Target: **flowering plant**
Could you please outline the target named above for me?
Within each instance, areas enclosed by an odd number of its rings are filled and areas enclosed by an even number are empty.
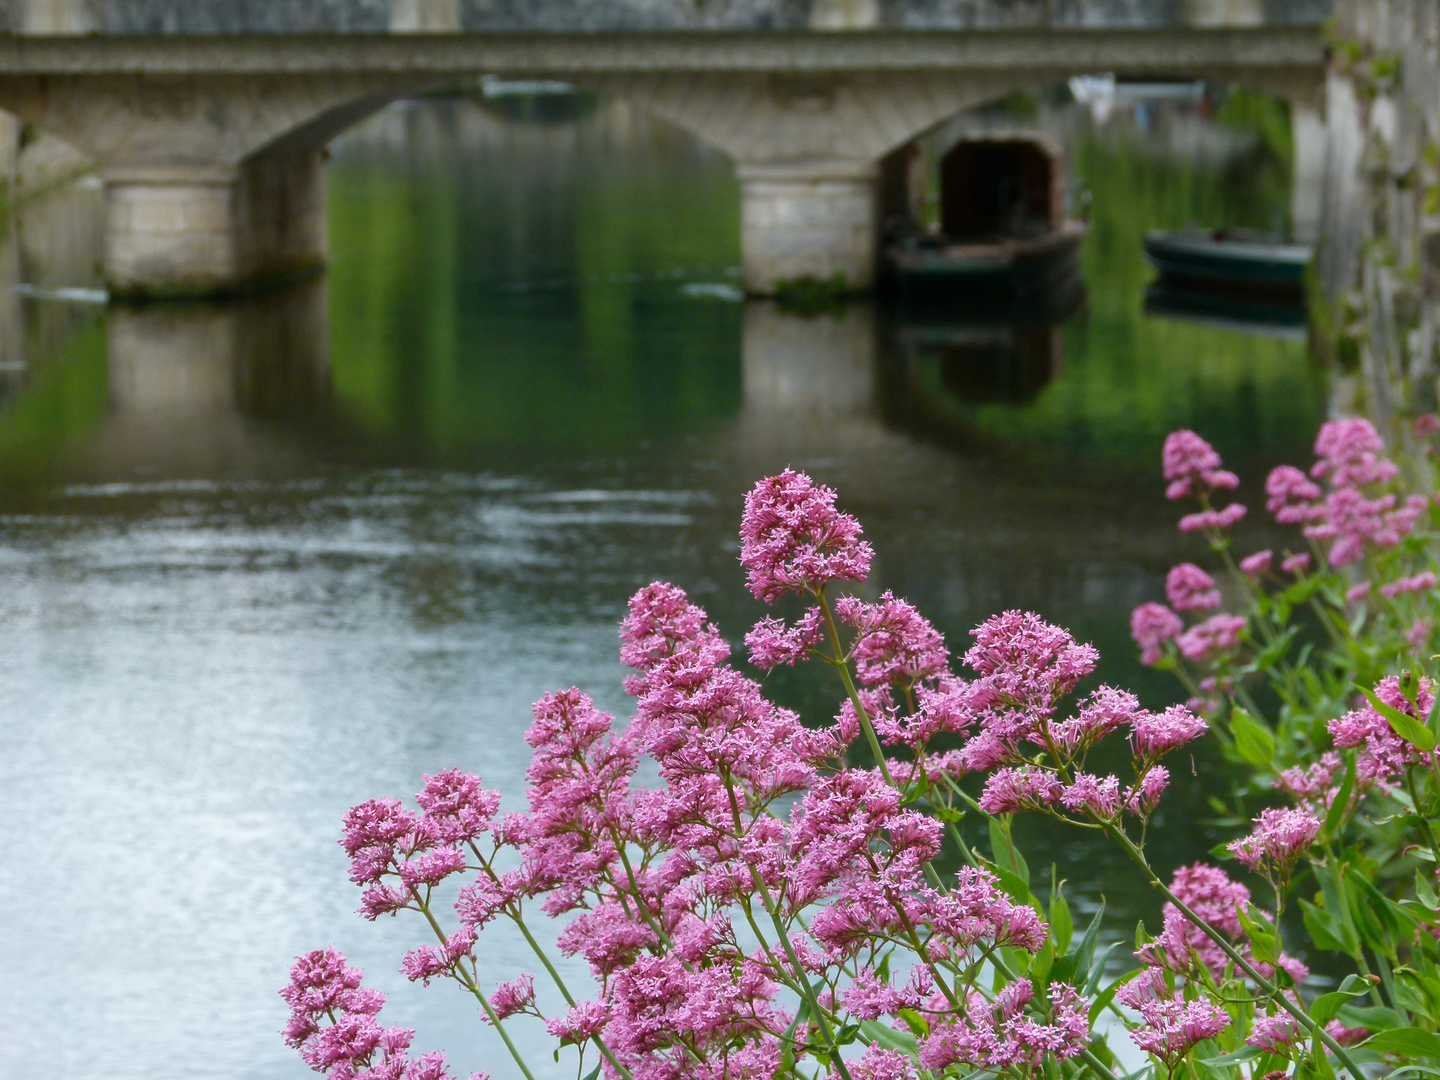
[[[1234,560],[1230,530],[1246,513],[1239,502],[1216,509],[1219,494],[1239,486],[1210,445],[1190,430],[1171,433],[1161,461],[1170,499],[1197,499],[1198,510],[1180,519],[1181,531],[1202,533],[1225,568],[1240,614],[1226,613],[1217,581],[1193,563],[1173,567],[1166,580],[1168,605],[1145,602],[1132,613],[1132,631],[1146,664],[1173,671],[1193,695],[1189,706],[1210,718],[1237,773],[1229,803],[1212,798],[1217,813],[1241,820],[1246,806],[1264,803],[1253,835],[1229,845],[1228,852],[1273,886],[1278,920],[1292,882],[1302,881],[1316,891],[1298,904],[1314,953],[1331,953],[1373,987],[1356,994],[1372,1003],[1338,1006],[1335,1014],[1379,1032],[1366,1046],[1401,1046],[1436,1058],[1440,1043],[1433,1035],[1440,1010],[1435,877],[1440,854],[1434,823],[1440,812],[1440,718],[1430,677],[1437,609],[1432,500],[1400,489],[1400,471],[1369,421],[1353,418],[1323,424],[1315,442],[1317,460],[1308,473],[1286,464],[1273,469],[1266,482],[1267,509],[1280,525],[1299,526],[1299,543],[1278,555],[1268,548]],[[1440,420],[1426,415],[1415,424],[1420,438],[1440,432]]]
[[[474,998],[526,1080],[533,1076],[509,1026],[528,1016],[597,1077],[654,1080],[839,1076],[843,1080],[913,1080],[943,1077],[1116,1077],[1119,1060],[1104,1027],[1118,1023],[1155,1069],[1240,1080],[1296,1067],[1327,1077],[1338,1065],[1363,1080],[1332,1001],[1354,997],[1353,981],[1306,1007],[1297,989],[1304,968],[1280,948],[1280,917],[1250,903],[1248,889],[1212,866],[1183,867],[1166,886],[1147,863],[1144,836],[1168,783],[1165,756],[1204,734],[1208,721],[1183,706],[1150,713],[1125,691],[1103,686],[1075,696],[1097,661],[1095,650],[1032,614],[1009,611],[977,627],[960,677],[941,636],[913,606],[887,592],[871,603],[840,591],[867,578],[872,553],[855,518],[836,509],[834,492],[790,471],[757,483],[743,510],[741,562],[757,599],[801,598],[799,618],[765,617],[745,637],[751,663],[763,670],[812,660],[833,667],[844,695],[832,721],[815,727],[768,701],[703,611],[675,586],[656,582],[633,596],[620,638],[635,714],[622,731],[577,688],[551,693],[534,705],[526,811],[501,813],[499,796],[457,769],[427,777],[414,807],[376,798],[349,811],[342,839],[367,919],[414,911],[436,936],[402,961],[410,980],[449,979]],[[1139,944],[1140,969],[1110,979],[1099,916],[1078,936],[1060,889],[1038,898],[1010,828],[1015,813],[1039,812],[1110,838],[1168,899],[1162,933]],[[285,1036],[311,1067],[337,1080],[434,1080],[450,1074],[439,1054],[410,1056],[411,1031],[381,1026],[381,997],[332,949],[298,958],[283,994],[292,1012]],[[1313,814],[1262,817],[1236,851],[1283,896],[1320,833]],[[494,985],[476,949],[479,933],[499,919],[514,924],[536,954],[537,973]],[[589,963],[591,986],[569,986],[531,928],[535,910],[562,923],[557,948]],[[1125,777],[1090,772],[1091,751],[1110,735],[1127,739],[1131,769]],[[983,819],[989,852],[967,842],[959,826],[967,816]],[[635,782],[642,754],[659,768],[658,787]],[[537,977],[563,1006],[542,1007]]]

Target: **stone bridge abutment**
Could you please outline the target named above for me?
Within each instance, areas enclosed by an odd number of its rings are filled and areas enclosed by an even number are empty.
[[[850,289],[865,290],[873,280],[878,242],[878,163],[888,152],[966,108],[1022,90],[1093,72],[1237,81],[1283,95],[1313,111],[1323,96],[1323,47],[1317,30],[1291,29],[934,31],[446,34],[0,37],[0,107],[68,141],[94,159],[107,188],[106,278],[115,295],[220,294],[320,264],[325,258],[324,147],[340,132],[394,99],[486,74],[559,80],[632,100],[725,152],[735,164],[742,195],[742,263],[746,288],[764,295],[786,280],[843,278]]]

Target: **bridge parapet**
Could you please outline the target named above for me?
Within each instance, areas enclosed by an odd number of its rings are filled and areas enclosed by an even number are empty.
[[[1331,16],[1332,0],[273,0],[257,2],[230,0],[0,0],[0,29],[16,33],[92,33],[122,35],[437,32],[555,31],[564,32],[782,31],[881,28],[917,30],[1114,29],[1237,26],[1318,26]]]

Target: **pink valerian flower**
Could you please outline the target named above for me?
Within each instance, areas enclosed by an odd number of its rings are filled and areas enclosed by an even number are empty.
[[[1432,620],[1424,618],[1417,618],[1405,632],[1404,637],[1413,650],[1422,651],[1430,639],[1435,625]]]
[[[1342,1046],[1350,1046],[1355,1045],[1367,1038],[1371,1033],[1368,1029],[1347,1027],[1338,1020],[1333,1020],[1326,1025],[1324,1030]]]
[[[1107,686],[1100,686],[1090,695],[1071,718],[1049,724],[1050,736],[1058,748],[1069,754],[1085,751],[1111,733],[1133,722],[1143,711],[1137,698],[1131,693]]]
[[[1153,666],[1164,657],[1164,643],[1178,637],[1184,629],[1184,622],[1169,608],[1156,602],[1145,602],[1136,607],[1131,616],[1131,636],[1141,648],[1141,662],[1147,666]]]
[[[1076,774],[1071,784],[1067,786],[1061,796],[1061,804],[1070,812],[1084,812],[1099,819],[1113,819],[1120,813],[1121,798],[1118,778],[1114,776],[1098,777],[1083,772]]]
[[[1272,470],[1267,479],[1265,487],[1268,498],[1266,508],[1282,524],[1299,524],[1314,520],[1323,513],[1323,509],[1313,505],[1322,495],[1322,489],[1310,480],[1301,470],[1289,465],[1281,465]]]
[[[1307,553],[1300,553],[1290,555],[1283,559],[1281,563],[1282,572],[1296,576],[1303,574],[1309,569],[1311,562],[1311,556]]]
[[[1321,808],[1328,808],[1328,797],[1332,795],[1336,777],[1344,764],[1338,754],[1332,751],[1324,753],[1320,760],[1308,766],[1293,766],[1282,771],[1277,778],[1276,786],[1298,802],[1318,804]]]
[[[604,1003],[595,1001],[584,1001],[575,1005],[563,1015],[546,1021],[546,1030],[554,1037],[560,1040],[563,1045],[580,1044],[600,1034],[606,1026],[609,1011]]]
[[[779,1042],[769,1032],[786,1028],[792,1018],[770,1002],[778,987],[766,970],[759,964],[721,965],[689,970],[676,957],[642,955],[613,978],[607,992],[609,1015],[605,1028],[605,1041],[621,1063],[655,1069],[668,1059],[671,1066],[698,1052],[702,1058],[711,1050],[722,1056],[727,1047],[759,1036],[765,1042]]]
[[[1099,655],[1093,646],[1077,644],[1067,631],[1050,624],[1033,613],[1011,610],[990,618],[970,633],[976,640],[965,656],[965,661],[983,677],[971,686],[972,700],[977,702],[977,710],[998,705],[1010,709],[1036,709],[1047,712],[1083,678],[1093,672]],[[1015,730],[1013,720],[997,716],[992,707],[990,715],[982,717],[982,725],[990,727],[999,720],[1006,723],[1008,730],[998,733],[1004,738],[1023,735],[1033,724],[1020,721],[1020,731]]]
[[[1220,929],[1234,940],[1241,936],[1243,929],[1237,913],[1238,908],[1249,902],[1250,894],[1246,886],[1229,878],[1224,870],[1199,862],[1176,869],[1169,887],[1176,898],[1208,923]]]
[[[903,1008],[919,1009],[935,991],[933,978],[928,968],[918,965],[912,969],[907,982],[901,985],[879,978],[871,967],[862,968],[841,996],[846,1010],[858,1018],[874,1020],[886,1015],[895,1016]]]
[[[1309,540],[1333,542],[1326,556],[1334,566],[1350,565],[1364,558],[1368,547],[1383,549],[1394,547],[1413,529],[1428,505],[1423,495],[1408,496],[1403,506],[1397,506],[1396,496],[1390,493],[1369,499],[1356,489],[1347,487],[1330,492],[1314,524],[1307,525],[1302,531]]]
[[[914,1066],[909,1055],[903,1051],[883,1049],[879,1043],[871,1043],[859,1060],[850,1063],[849,1070],[852,1080],[913,1080],[916,1075]]]
[[[1216,1036],[1229,1025],[1229,1016],[1225,1011],[1206,1001],[1185,1001],[1179,998],[1154,998],[1137,1003],[1142,1025],[1129,1032],[1131,1040],[1141,1049],[1157,1057],[1171,1070],[1199,1043]]]
[[[337,1080],[356,1080],[371,1076],[388,1080],[448,1080],[451,1076],[442,1054],[432,1052],[410,1059],[408,1049],[415,1033],[411,1029],[382,1027],[377,1018],[386,998],[381,992],[361,986],[362,973],[346,965],[344,957],[334,949],[317,950],[297,958],[290,972],[290,983],[279,992],[290,1008],[290,1017],[284,1032],[286,1043],[299,1051],[301,1058],[313,1071],[325,1073]]]
[[[1424,437],[1440,431],[1440,418],[1434,413],[1425,413],[1415,418],[1413,430],[1417,437]]]
[[[1183,706],[1171,706],[1159,714],[1146,712],[1137,714],[1133,720],[1129,739],[1133,755],[1141,762],[1151,763],[1173,750],[1189,743],[1208,730],[1208,723]]]
[[[1429,570],[1414,575],[1401,578],[1381,586],[1379,592],[1386,598],[1393,599],[1403,594],[1423,592],[1434,589],[1437,583],[1437,575]]]
[[[1300,856],[1309,849],[1321,827],[1321,820],[1307,809],[1266,808],[1254,821],[1255,829],[1248,836],[1232,842],[1227,847],[1236,858],[1253,871],[1260,872],[1272,880],[1287,881]]]
[[[1278,1056],[1288,1056],[1292,1045],[1302,1036],[1302,1030],[1298,1021],[1286,1012],[1275,1016],[1258,1016],[1254,1019],[1250,1035],[1246,1039],[1246,1043],[1260,1048],[1268,1053]]]
[[[425,786],[415,798],[435,836],[446,843],[458,844],[472,841],[488,831],[500,804],[500,792],[481,788],[480,777],[453,768],[434,776],[424,776]]]
[[[783,664],[791,666],[808,658],[811,651],[822,642],[824,634],[823,611],[817,606],[811,606],[793,627],[782,619],[768,616],[756,623],[744,639],[750,654],[750,662],[760,670],[769,671]]]
[[[534,1011],[535,1001],[534,978],[530,975],[522,975],[513,980],[497,985],[489,996],[490,1005],[498,1018],[504,1020],[515,1014]]]
[[[971,997],[963,1016],[950,1015],[935,1021],[929,1035],[920,1043],[920,1064],[937,1072],[954,1063],[999,1070],[1012,1066],[1038,1066],[1048,1058],[1065,1061],[1078,1055],[1088,1043],[1088,1001],[1066,983],[1055,983],[1050,987],[1052,1021],[1046,1024],[1026,1013],[1024,1008],[1033,1000],[1034,992],[1029,980],[1021,979],[1007,985],[991,1004],[977,994]]]
[[[1164,766],[1152,765],[1125,794],[1125,805],[1127,810],[1138,817],[1145,817],[1156,809],[1169,783],[1169,772]]]
[[[1223,531],[1232,527],[1247,516],[1247,508],[1241,503],[1231,503],[1221,509],[1208,508],[1182,517],[1177,526],[1180,532]]]
[[[1000,768],[988,778],[978,803],[979,807],[988,814],[1007,814],[1029,809],[1038,809],[1060,801],[1063,791],[1061,783],[1053,773],[1036,768]]]
[[[718,664],[729,656],[729,647],[702,608],[690,603],[684,590],[668,583],[656,582],[637,591],[629,601],[627,615],[620,627],[621,646],[620,659],[625,665],[643,673],[626,679],[626,691],[637,698],[645,691],[645,673],[683,653]]]
[[[1362,602],[1368,599],[1372,592],[1372,582],[1367,580],[1359,583],[1353,586],[1346,591],[1345,597],[1347,602],[1356,603]]]
[[[1314,449],[1319,461],[1311,468],[1311,477],[1327,478],[1333,487],[1361,487],[1386,481],[1399,474],[1398,465],[1378,455],[1384,450],[1384,442],[1368,419],[1331,420],[1322,425],[1317,435]]]
[[[611,735],[612,716],[596,710],[590,697],[574,687],[543,696],[532,708],[534,721],[524,738],[535,749],[527,776],[531,814],[526,824],[525,870],[529,892],[551,890],[543,905],[548,914],[559,914],[580,905],[584,891],[597,887],[602,875],[618,862],[617,839],[631,834],[633,803],[629,785],[639,759],[633,734]]]
[[[835,510],[835,491],[814,483],[808,475],[788,470],[760,481],[746,497],[740,532],[742,543],[740,562],[747,571],[747,584],[756,598],[772,603],[787,592],[812,591],[834,581],[865,581],[874,550],[860,538],[861,528],[855,517]]]
[[[1182,563],[1172,568],[1167,575],[1166,584],[1167,598],[1175,611],[1197,611],[1218,607],[1221,602],[1221,595],[1212,577],[1193,563]]]
[[[1171,433],[1166,439],[1162,451],[1163,478],[1170,482],[1165,496],[1172,501],[1191,495],[1201,495],[1217,489],[1233,489],[1239,485],[1235,474],[1222,469],[1220,456],[1207,441],[1192,431],[1182,429]]]
[[[1369,782],[1390,783],[1402,776],[1406,768],[1413,766],[1426,767],[1435,759],[1435,752],[1424,753],[1401,738],[1382,715],[1367,702],[1358,709],[1328,723],[1328,730],[1337,747],[1344,749],[1360,747],[1357,759],[1357,777]],[[1386,676],[1374,688],[1375,695],[1387,705],[1424,722],[1433,707],[1435,685],[1429,678],[1421,678],[1414,706],[1406,697],[1396,676]]]
[[[853,628],[856,635],[850,654],[856,665],[857,676],[863,685],[871,687],[890,684],[911,684],[938,677],[947,671],[949,655],[942,636],[914,607],[887,590],[875,604],[868,604],[852,597],[842,598],[835,603],[835,612],[840,621]]]
[[[1257,579],[1269,573],[1274,555],[1270,549],[1263,549],[1244,558],[1239,563],[1239,568],[1248,578]]]
[[[1192,627],[1179,636],[1176,643],[1181,655],[1193,662],[1202,662],[1232,651],[1240,645],[1241,635],[1247,625],[1246,617],[1224,613],[1219,613]]]
[[[476,927],[465,925],[449,937],[442,946],[423,946],[409,952],[403,957],[402,970],[410,981],[422,981],[426,986],[434,977],[454,977],[455,967],[462,958],[470,956],[477,937]]]

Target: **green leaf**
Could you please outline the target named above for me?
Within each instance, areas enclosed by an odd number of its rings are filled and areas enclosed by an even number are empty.
[[[1344,1026],[1365,1028],[1373,1032],[1387,1031],[1406,1026],[1406,1018],[1396,1010],[1387,1007],[1365,1006],[1347,1004],[1340,1009],[1337,1015]]]
[[[996,865],[994,871],[1004,891],[1014,899],[1022,904],[1029,904],[1032,898],[1029,887],[1028,881],[1004,866]]]
[[[1011,871],[1023,880],[1027,890],[1026,898],[1028,902],[1028,889],[1030,881],[1028,868],[1022,855],[1013,846],[1004,828],[996,818],[992,817],[988,819],[988,832],[995,865]]]
[[[1063,954],[1068,951],[1073,933],[1073,924],[1068,904],[1057,886],[1052,891],[1049,913],[1050,933],[1058,954]]]
[[[1407,1027],[1377,1033],[1364,1041],[1361,1045],[1367,1048],[1404,1057],[1440,1058],[1440,1035],[1417,1027]]]
[[[1415,881],[1416,895],[1420,902],[1432,910],[1440,906],[1440,900],[1424,874],[1417,871]],[[1440,695],[1437,695],[1437,700],[1440,700]]]
[[[595,1067],[585,1076],[584,1080],[597,1080],[601,1071],[601,1066],[598,1062]]]
[[[1354,866],[1346,866],[1345,883],[1350,887],[1351,913],[1365,943],[1390,958],[1394,960],[1400,935],[1399,926],[1393,906],[1390,901],[1374,888],[1367,876],[1360,873]]]
[[[1120,988],[1138,975],[1143,969],[1136,967],[1120,976],[1096,995],[1089,1011],[1088,1018],[1089,1025],[1093,1028],[1097,1020],[1111,1002]]]
[[[873,1020],[860,1020],[859,1029],[873,1042],[878,1043],[885,1049],[898,1050],[914,1055],[918,1052],[915,1034],[903,1032]]]
[[[910,1029],[917,1038],[928,1035],[930,1031],[930,1026],[927,1020],[917,1011],[911,1008],[901,1008],[897,1014]]]
[[[1327,813],[1323,828],[1325,837],[1333,838],[1340,827],[1350,802],[1356,780],[1355,759],[1354,754],[1347,754],[1346,759],[1344,777]]]
[[[1315,1021],[1322,1025],[1327,1024],[1336,1017],[1341,1007],[1357,997],[1363,996],[1369,992],[1370,986],[1368,982],[1353,974],[1348,976],[1337,990],[1320,996],[1312,1003],[1310,1014]]]
[[[1316,907],[1304,899],[1300,899],[1299,903],[1302,909],[1304,925],[1312,940],[1318,948],[1328,951],[1338,951],[1353,955],[1355,950],[1347,943],[1348,939],[1347,928],[1340,919],[1328,911]]]
[[[1200,1060],[1201,1064],[1211,1067],[1224,1067],[1251,1061],[1265,1053],[1261,1048],[1248,1045],[1236,1051],[1219,1056]]]
[[[1252,664],[1253,668],[1258,671],[1265,671],[1273,667],[1276,662],[1288,652],[1289,647],[1298,631],[1299,627],[1290,627],[1274,641],[1257,655]]]
[[[1356,686],[1361,693],[1390,725],[1397,735],[1418,749],[1426,752],[1434,750],[1437,744],[1436,737],[1423,723],[1383,702],[1371,690]]]
[[[1231,727],[1237,752],[1244,761],[1255,766],[1266,766],[1271,763],[1275,750],[1275,740],[1269,729],[1254,719],[1243,708],[1235,707],[1231,714]]]
[[[1278,953],[1277,938],[1270,920],[1254,905],[1237,906],[1237,913],[1249,939],[1254,957],[1261,962],[1273,964],[1277,958]]]
[[[1054,941],[1048,938],[1033,960],[1030,971],[1030,977],[1037,996],[1043,997],[1049,982],[1049,977],[1055,958]]]
[[[1117,941],[1109,944],[1091,964],[1089,977],[1086,982],[1083,992],[1085,996],[1093,996],[1098,988],[1099,981],[1104,975],[1110,956],[1119,948],[1121,943]]]

